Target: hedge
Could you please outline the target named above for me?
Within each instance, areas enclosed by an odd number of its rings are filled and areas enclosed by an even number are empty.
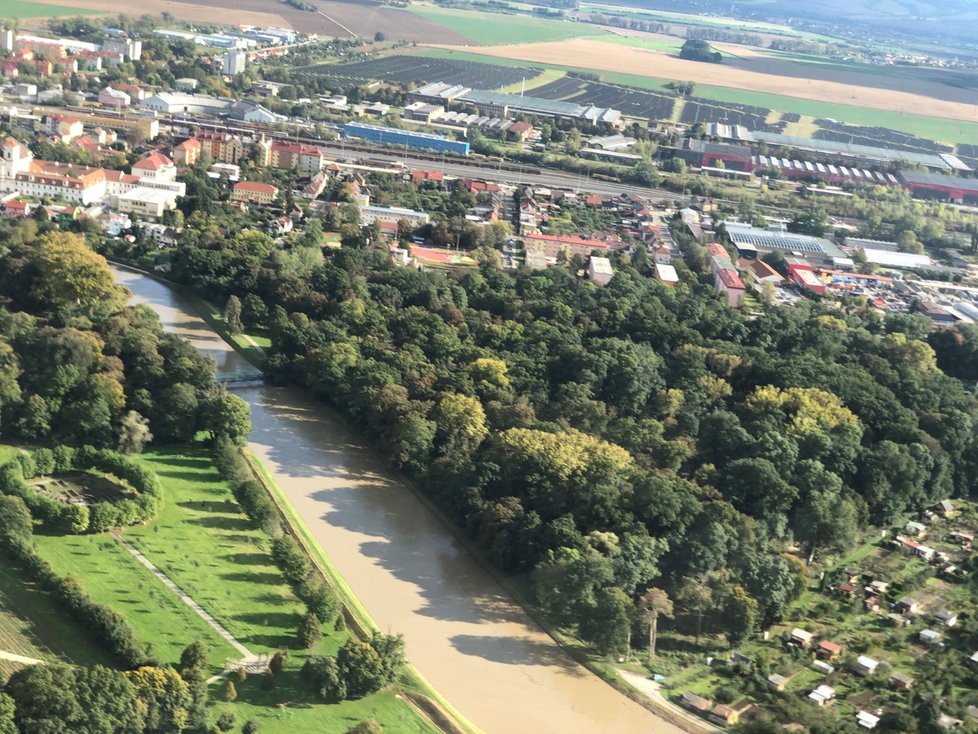
[[[129,457],[114,451],[86,446],[77,449],[60,445],[54,449],[41,448],[29,453],[20,455],[11,462],[0,467],[0,493],[20,497],[25,503],[33,516],[46,525],[76,534],[89,530],[100,532],[116,527],[132,525],[148,521],[158,515],[162,505],[162,487],[156,475]],[[25,480],[37,476],[73,471],[96,471],[115,476],[130,485],[137,493],[136,498],[101,502],[89,506],[65,503],[32,488]]]

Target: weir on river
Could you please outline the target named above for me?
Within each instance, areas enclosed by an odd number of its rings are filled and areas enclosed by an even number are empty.
[[[547,636],[411,490],[337,416],[296,389],[244,383],[233,390],[251,406],[253,427],[248,446],[262,461],[381,630],[405,635],[407,657],[426,679],[469,720],[488,734],[641,732],[651,734],[680,734],[681,730],[622,695],[575,662]],[[132,301],[155,309],[166,331],[180,335],[217,362],[217,378],[254,373],[254,368],[228,345],[171,288],[135,271],[113,266],[116,279],[133,292]]]

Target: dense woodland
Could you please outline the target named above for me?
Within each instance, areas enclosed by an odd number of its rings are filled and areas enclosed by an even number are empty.
[[[199,430],[235,438],[246,435],[250,425],[246,405],[214,383],[214,364],[181,338],[164,334],[154,313],[147,308],[126,306],[126,291],[115,284],[103,258],[90,250],[81,236],[47,230],[30,219],[14,225],[7,219],[0,230],[0,375],[0,436],[7,439],[125,447],[137,437],[144,444],[153,436],[164,442],[192,441]]]
[[[708,285],[686,283],[674,291],[655,282],[643,253],[618,261],[613,282],[600,289],[576,275],[580,261],[541,272],[503,272],[488,259],[478,271],[446,274],[393,267],[384,252],[345,248],[321,261],[263,247],[247,231],[228,238],[213,220],[190,235],[174,254],[173,274],[215,301],[238,297],[246,329],[266,329],[274,341],[268,364],[276,381],[299,383],[341,410],[452,516],[502,570],[530,575],[539,603],[552,619],[609,653],[625,650],[633,622],[655,605],[649,590],[661,587],[682,603],[699,630],[724,633],[734,643],[778,618],[802,587],[803,560],[851,544],[859,530],[944,498],[971,494],[977,456],[974,432],[978,403],[957,377],[970,378],[978,333],[967,329],[936,332],[920,315],[881,314],[854,301],[837,309],[814,302],[770,308],[756,318],[724,306]],[[783,554],[790,541],[800,544],[800,555]]]

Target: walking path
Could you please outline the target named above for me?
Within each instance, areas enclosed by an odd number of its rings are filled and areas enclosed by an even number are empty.
[[[684,722],[683,728],[688,731],[710,733],[719,733],[723,731],[702,719],[675,705],[662,695],[659,684],[648,677],[623,669],[616,668],[617,674],[627,683],[641,693],[654,701],[657,705],[665,708]]]
[[[112,531],[113,537],[144,566],[149,570],[211,627],[247,660],[257,660],[258,656],[254,654],[242,644],[216,620],[170,579],[156,566],[137,549],[127,541],[116,531]]]
[[[46,661],[23,656],[0,650],[0,659],[23,664],[28,665],[44,664]]]

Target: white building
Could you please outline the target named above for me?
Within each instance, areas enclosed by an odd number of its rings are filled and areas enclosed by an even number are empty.
[[[9,52],[13,50],[15,36],[14,31],[4,28],[0,29],[0,50]]]
[[[99,103],[103,106],[118,109],[131,106],[131,96],[123,91],[113,89],[110,85],[99,92],[98,99]]]
[[[160,92],[142,101],[142,106],[155,111],[168,114],[188,113],[193,114],[217,115],[226,114],[233,104],[233,100],[217,98],[212,96],[173,92]]]
[[[116,207],[121,212],[147,218],[158,219],[167,210],[176,207],[173,195],[167,191],[139,186],[128,192],[116,197]]]
[[[123,36],[108,36],[103,43],[102,48],[105,52],[120,53],[129,59],[138,61],[141,57],[142,46],[141,41]]]
[[[237,50],[233,50],[225,53],[223,57],[222,69],[225,76],[233,76],[241,73],[245,70],[247,57],[244,51]]]
[[[377,222],[396,225],[400,220],[405,220],[415,227],[430,222],[428,213],[403,208],[372,206],[362,206],[360,210],[360,226],[369,226]]]
[[[612,279],[614,272],[609,259],[604,257],[591,256],[588,268],[588,276],[591,281],[600,286],[606,285]]]

